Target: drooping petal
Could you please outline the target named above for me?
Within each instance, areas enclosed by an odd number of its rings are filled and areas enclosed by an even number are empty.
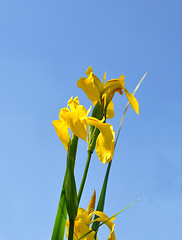
[[[109,219],[107,215],[102,212],[98,211],[97,211],[92,212],[98,216],[100,217],[96,219],[93,221],[106,222],[104,221],[108,220],[105,224],[109,227],[110,231],[110,236],[109,234],[108,240],[116,240],[115,234],[114,231],[114,227],[115,225],[112,221],[116,218],[113,218],[109,220],[107,219]]]
[[[52,121],[54,127],[56,131],[58,136],[63,144],[67,152],[68,148],[68,145],[70,137],[69,135],[69,131],[67,126],[64,120],[62,119],[58,120],[56,120]]]
[[[132,95],[134,94],[129,93],[127,89],[125,88],[123,89],[125,93],[127,98],[128,98],[128,100],[131,105],[131,106],[138,115],[139,113],[139,105],[137,99]]]
[[[87,115],[87,113],[86,109],[84,107],[80,105],[80,109],[75,110],[73,111],[69,111],[69,109],[65,108],[61,109],[59,114],[60,120],[62,117],[66,123],[67,127],[78,137],[86,141],[87,135],[87,127],[85,111]]]
[[[95,118],[91,117],[87,117],[87,123],[90,125],[97,127],[100,131],[96,143],[96,147],[95,147],[99,160],[105,164],[106,162],[108,163],[112,160],[114,152],[114,143],[115,133],[113,129],[112,125],[108,124],[109,123],[104,123]]]
[[[139,105],[137,99],[132,95],[134,94],[129,93],[127,89],[125,88],[124,75],[123,75],[118,78],[119,79],[114,79],[110,80],[104,84],[104,91],[107,95],[107,101],[110,102],[110,101],[114,95],[114,92],[119,92],[122,96],[122,89],[123,89],[129,102],[136,113],[139,114]]]

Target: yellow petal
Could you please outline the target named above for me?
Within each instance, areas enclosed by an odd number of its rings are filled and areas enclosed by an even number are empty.
[[[87,213],[89,214],[94,211],[96,198],[96,193],[94,189],[94,192],[90,201],[87,208]]]
[[[119,80],[121,85],[122,85],[122,88],[126,87],[125,86],[124,78],[126,77],[123,75],[122,75],[117,79]]]
[[[81,219],[80,221],[76,222],[75,220],[75,223],[74,232],[77,237],[76,240],[81,237],[87,233],[92,229],[86,225]],[[86,240],[94,240],[95,232],[93,231],[87,235],[82,239]]]
[[[94,75],[91,67],[89,67],[86,72],[87,78],[85,77],[80,78],[77,82],[77,86],[82,89],[90,100],[92,101],[93,105],[94,105],[100,100],[100,96],[102,92],[103,86],[102,88],[102,84],[98,77]]]
[[[125,87],[124,76],[123,74],[122,76],[121,76],[117,79],[112,79],[108,81],[104,84],[104,92],[109,91],[109,92],[114,91],[116,91],[118,89],[123,89]]]
[[[78,208],[77,217],[75,218],[74,225],[74,230],[73,239],[76,240],[84,235],[92,229],[88,226],[91,224],[90,217],[88,216],[88,212],[86,211],[82,208]],[[94,240],[95,231],[94,233],[94,231],[84,237],[83,239],[86,240]],[[66,233],[67,238],[68,238],[69,228],[69,219],[66,223],[67,232]]]
[[[93,72],[92,68],[93,67],[89,66],[86,71],[86,75],[89,76],[91,72]]]
[[[106,78],[106,71],[103,78],[103,85]]]
[[[87,117],[87,123],[90,125],[97,127],[100,131],[99,135],[96,142],[96,147],[95,147],[99,160],[105,164],[106,162],[108,163],[112,160],[114,152],[114,143],[115,133],[113,129],[112,125],[108,124],[109,123],[104,123],[95,118],[91,117]]]
[[[74,225],[74,229],[73,240],[77,240],[78,239],[87,233],[92,229],[86,225],[83,221],[82,219],[78,219],[80,220],[75,220]],[[83,238],[85,240],[92,240],[96,239],[94,237],[95,233],[94,231],[90,233]],[[66,236],[68,239],[69,229],[69,219],[66,223],[66,230],[67,228]]]
[[[54,127],[56,131],[58,136],[63,144],[67,152],[68,148],[68,143],[70,138],[69,133],[68,127],[66,125],[63,119],[59,119],[61,120],[56,120],[52,121]]]
[[[82,208],[78,208],[77,217],[76,219],[82,219],[82,220],[88,227],[91,223],[91,217],[88,213],[87,211],[86,211]]]
[[[87,125],[86,121],[87,111],[83,106],[79,105],[79,106],[76,110],[72,111],[68,111],[70,110],[66,108],[61,109],[59,115],[60,119],[64,119],[68,128],[78,137],[86,141],[87,135]]]
[[[92,76],[87,77],[89,78],[83,78],[83,77],[78,80],[77,85],[80,88],[84,91],[88,98],[92,101],[93,105],[94,105],[98,102],[100,98],[100,94],[97,88],[94,83],[94,80]]]
[[[139,105],[137,99],[132,95],[134,94],[129,93],[127,89],[125,88],[123,89],[127,97],[129,102],[131,105],[131,106],[138,115],[139,113]]]
[[[108,240],[116,240],[115,234],[114,231],[114,227],[115,225],[112,221],[116,218],[113,218],[109,220],[105,223],[109,228],[110,230],[110,236],[109,234]],[[97,211],[92,212],[98,216],[100,217],[94,220],[95,221],[104,222],[108,219],[109,219],[107,215],[102,212],[98,211]]]
[[[114,111],[114,106],[113,101],[110,101],[110,103],[108,105],[106,113],[106,118],[109,119],[113,118],[115,114]]]
[[[71,97],[68,102],[68,106],[69,106],[71,110],[74,110],[78,108],[79,104],[78,96],[77,98],[76,96],[73,100],[73,97]]]

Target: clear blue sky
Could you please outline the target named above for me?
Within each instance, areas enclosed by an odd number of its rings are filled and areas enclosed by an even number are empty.
[[[65,107],[70,96],[78,96],[81,103],[88,109],[91,104],[82,91],[76,87],[77,80],[83,76],[88,66],[91,65],[96,75],[101,78],[107,70],[107,80],[118,77],[124,73],[127,88],[131,93],[146,70],[148,74],[136,95],[140,105],[140,116],[136,115],[130,106],[124,122],[113,161],[109,182],[105,210],[109,217],[140,197],[140,201],[117,217],[115,221],[115,231],[117,239],[153,240],[158,239],[163,240],[182,239],[181,225],[182,221],[182,211],[181,207],[182,199],[182,149],[182,97],[181,93],[182,85],[182,43],[182,2],[177,0],[171,1],[166,0],[150,1],[139,0],[123,1],[75,1],[7,0],[0,3],[0,106],[1,111],[0,124],[1,131],[0,144],[0,240],[43,240],[50,239],[57,209],[66,162],[66,153],[52,125],[52,120],[58,119],[59,108]],[[86,208],[95,187],[98,199],[104,174],[107,166],[103,165],[94,153],[86,185],[86,190],[80,203],[81,207]],[[80,139],[76,164],[76,180],[79,187],[84,164],[86,160],[86,144]],[[126,103],[126,97],[117,95],[114,100],[116,116],[111,122],[116,132]],[[109,232],[105,226],[103,232],[99,235],[99,239],[107,239]]]

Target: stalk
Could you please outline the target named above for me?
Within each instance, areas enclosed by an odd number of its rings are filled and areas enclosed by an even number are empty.
[[[90,151],[88,151],[88,155],[86,164],[84,172],[82,179],[82,180],[78,194],[78,204],[79,204],[83,190],[85,183],[88,171],[88,169],[89,167],[92,154],[92,152]]]
[[[74,220],[69,220],[69,233],[68,240],[73,240],[74,226]]]

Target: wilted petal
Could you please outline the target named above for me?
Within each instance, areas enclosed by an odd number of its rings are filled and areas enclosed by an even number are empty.
[[[112,125],[108,124],[109,123],[104,123],[95,118],[91,117],[87,117],[87,123],[90,125],[97,127],[100,131],[96,143],[96,147],[95,147],[99,160],[105,164],[106,162],[108,163],[112,160],[114,152],[114,141],[115,133],[113,129]]]
[[[98,216],[100,217],[96,219],[93,221],[105,222],[107,219],[108,221],[105,223],[109,228],[110,230],[110,236],[109,234],[108,240],[116,240],[115,234],[114,232],[114,228],[115,224],[112,222],[115,218],[113,217],[112,219],[108,220],[108,219],[109,219],[107,215],[102,212],[98,211],[94,211],[93,213]]]
[[[137,99],[132,95],[134,94],[129,93],[127,89],[125,88],[123,89],[125,93],[127,98],[128,98],[128,100],[131,105],[131,106],[138,115],[139,113],[139,105]]]
[[[63,144],[67,152],[68,149],[68,147],[69,139],[70,139],[69,132],[68,128],[63,119],[59,119],[61,120],[56,120],[52,121],[54,127],[56,131],[58,136]]]

